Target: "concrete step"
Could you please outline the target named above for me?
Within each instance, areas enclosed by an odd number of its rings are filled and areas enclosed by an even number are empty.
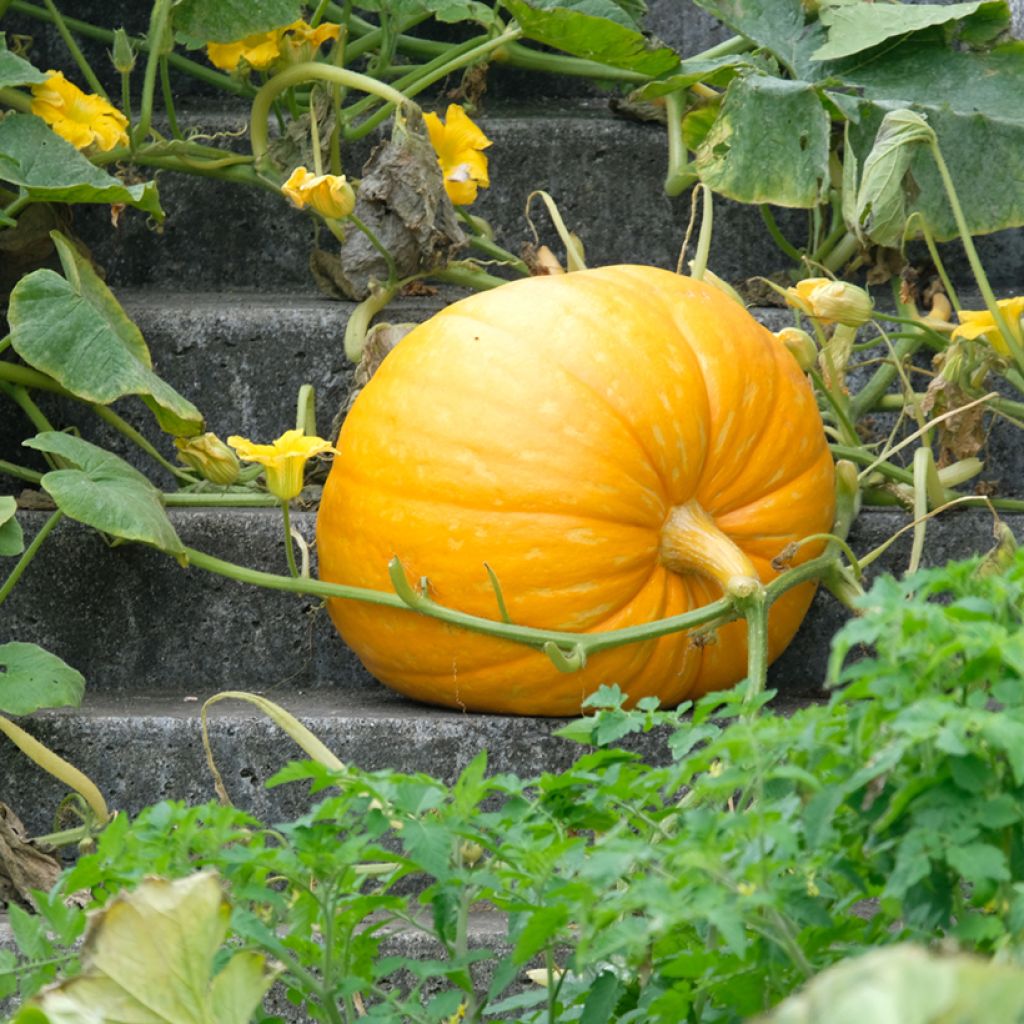
[[[170,558],[140,547],[108,548],[86,529],[65,521],[53,534],[4,606],[4,638],[39,642],[87,676],[87,694],[82,708],[39,713],[23,720],[25,727],[92,776],[113,805],[131,812],[159,798],[205,799],[213,795],[200,744],[199,702],[224,689],[259,691],[297,714],[343,759],[363,767],[426,771],[450,781],[480,749],[488,749],[493,769],[535,773],[565,765],[574,748],[551,738],[552,720],[469,714],[427,708],[398,697],[373,680],[339,639],[317,601],[248,587],[192,569],[182,572]],[[262,782],[296,752],[269,721],[247,705],[231,702],[214,709],[212,727],[218,762],[238,803],[276,820],[288,816],[304,797],[297,786],[264,792]],[[228,515],[182,509],[171,514],[186,543],[224,558],[259,568],[282,569],[278,518],[266,510],[235,511]],[[794,705],[819,698],[830,638],[846,616],[830,596],[820,592],[796,640],[770,670],[769,684]],[[46,831],[61,788],[8,750],[1,759],[0,790],[33,831]],[[925,552],[931,565],[981,552],[992,546],[990,515],[976,511],[946,514],[931,525]],[[850,538],[855,550],[863,554],[881,543],[906,522],[898,512],[864,512]],[[903,571],[908,553],[907,533],[870,570]],[[296,516],[303,534],[312,536],[313,515]],[[29,534],[42,523],[41,513],[25,515]],[[1007,522],[1022,537],[1024,516],[1010,516]]]

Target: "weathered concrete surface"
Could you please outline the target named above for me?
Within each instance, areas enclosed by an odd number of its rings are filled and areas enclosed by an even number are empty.
[[[4,607],[4,637],[42,643],[87,675],[88,689],[84,707],[38,714],[24,721],[27,728],[92,776],[114,805],[132,810],[160,798],[207,799],[213,794],[203,762],[198,726],[198,702],[223,689],[254,690],[280,702],[301,716],[340,756],[362,767],[426,771],[450,780],[481,748],[490,752],[492,768],[534,772],[566,764],[573,748],[550,738],[553,721],[458,713],[421,707],[391,693],[368,676],[309,599],[260,591],[193,570],[180,571],[171,559],[141,548],[106,549],[94,536],[74,525],[61,525]],[[300,786],[265,792],[261,784],[293,751],[276,729],[247,705],[219,706],[212,715],[216,757],[238,801],[272,817],[294,813],[303,799]],[[224,557],[259,567],[279,568],[283,561],[277,538],[278,522],[271,513],[174,513],[174,519],[186,541]],[[821,592],[794,643],[772,668],[769,681],[792,705],[819,698],[830,637],[846,616],[831,598]],[[33,829],[45,829],[60,789],[8,748],[1,756],[0,791]],[[991,546],[991,517],[976,512],[949,514],[932,525],[926,550],[929,564],[981,552]],[[897,513],[863,514],[850,540],[860,553],[875,547],[906,522]],[[908,552],[907,534],[872,569],[902,571]],[[1013,516],[1008,522],[1022,536],[1024,516]],[[303,533],[311,533],[311,515],[298,517]]]

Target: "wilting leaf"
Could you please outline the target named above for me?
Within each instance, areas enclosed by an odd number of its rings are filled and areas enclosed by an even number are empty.
[[[60,862],[51,854],[45,852],[32,843],[22,822],[6,804],[0,802],[0,906],[13,904],[29,909],[33,908],[32,890],[48,892],[56,882],[61,870]]]
[[[40,1010],[51,1024],[80,1024],[84,1021],[128,1021],[139,1024],[247,1024],[276,976],[262,955],[252,952],[236,952],[219,973],[213,975],[214,961],[226,938],[231,910],[215,873],[205,871],[175,881],[148,878],[133,892],[119,894],[94,916],[81,951],[82,973],[43,992],[15,1017],[15,1023],[36,1021]]]
[[[159,492],[148,479],[119,457],[80,438],[60,432],[45,432],[23,442],[28,447],[60,456],[71,467],[52,471],[43,476],[41,485],[66,515],[112,536],[151,545],[181,560],[185,558],[184,548],[166,514]]]

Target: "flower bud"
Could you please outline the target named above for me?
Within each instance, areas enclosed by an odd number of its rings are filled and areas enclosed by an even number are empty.
[[[112,62],[116,70],[122,74],[128,74],[133,71],[136,61],[136,52],[130,41],[126,32],[123,27],[115,30],[113,36],[113,49],[111,55]]]
[[[800,329],[792,327],[788,327],[774,333],[775,335],[795,358],[802,371],[807,372],[815,367],[817,360],[817,348],[814,341],[808,333]]]
[[[240,469],[239,462],[235,452],[222,441],[212,431],[189,438],[175,438],[175,445],[178,450],[178,459],[213,484],[224,487],[234,484],[238,478]]]
[[[476,842],[465,841],[459,846],[460,857],[463,865],[467,867],[474,867],[479,861],[483,855],[484,851],[482,846]]]
[[[834,322],[853,327],[861,326],[871,319],[873,311],[873,302],[865,290],[849,283],[821,278],[811,278],[800,282],[785,292],[789,304],[809,315],[825,322]]]

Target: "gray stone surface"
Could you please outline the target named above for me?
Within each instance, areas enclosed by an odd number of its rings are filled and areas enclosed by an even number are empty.
[[[213,794],[203,761],[198,726],[199,702],[223,689],[261,692],[298,714],[342,757],[362,767],[428,771],[450,780],[482,747],[489,750],[492,768],[533,772],[566,764],[573,748],[550,738],[550,720],[467,714],[424,708],[395,695],[372,680],[338,638],[314,601],[251,589],[195,570],[181,571],[173,561],[152,551],[125,547],[111,551],[76,525],[61,525],[4,607],[4,637],[42,643],[87,675],[88,689],[84,707],[42,713],[25,720],[26,727],[93,777],[115,806],[130,810],[160,798],[205,799]],[[300,786],[265,793],[261,783],[294,751],[273,726],[247,705],[220,706],[211,714],[217,759],[238,802],[272,816],[285,816],[301,805]],[[173,515],[185,542],[256,567],[280,567],[277,522],[271,514],[252,512],[223,516],[195,511]],[[830,637],[846,616],[829,596],[821,592],[792,646],[771,669],[770,682],[792,706],[819,698]],[[61,789],[8,749],[1,758],[0,791],[34,829],[44,829]],[[981,552],[991,546],[991,517],[981,512],[949,513],[931,526],[926,551],[929,564]],[[874,548],[906,522],[900,514],[872,512],[861,516],[850,542],[860,554]],[[903,571],[908,553],[909,535],[904,535],[871,570]],[[1022,536],[1024,517],[1014,515],[1008,522]],[[299,517],[302,531],[311,533],[311,515]]]

